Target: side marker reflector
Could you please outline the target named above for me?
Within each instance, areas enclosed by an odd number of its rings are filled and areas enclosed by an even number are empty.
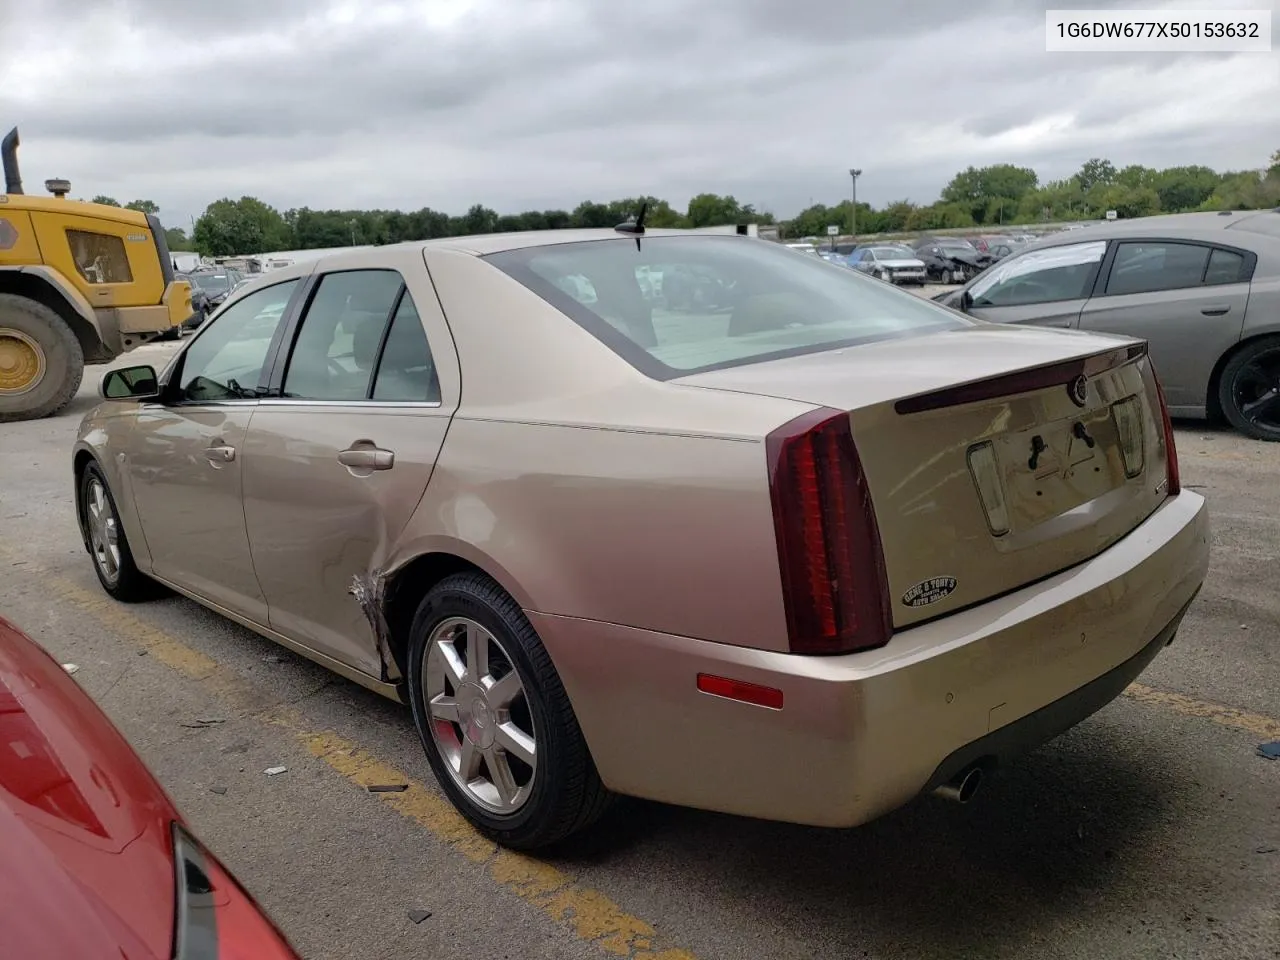
[[[711,695],[777,710],[783,707],[783,692],[778,689],[718,676],[700,673],[697,677],[697,690]]]

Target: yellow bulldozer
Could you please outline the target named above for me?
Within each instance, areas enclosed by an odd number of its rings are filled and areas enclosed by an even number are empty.
[[[64,180],[44,181],[50,196],[27,196],[23,191],[17,156],[19,137],[15,127],[0,142],[5,188],[0,197],[0,422],[35,419],[56,414],[74,397],[82,381],[84,365],[107,363],[119,355],[163,335],[172,335],[192,313],[190,283],[177,279],[163,228],[156,216],[124,208],[67,199],[71,184]]]

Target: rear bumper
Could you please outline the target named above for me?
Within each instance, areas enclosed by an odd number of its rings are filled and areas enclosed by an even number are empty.
[[[832,827],[855,826],[888,812],[972,762],[999,762],[1050,739],[1113,699],[1172,638],[1208,571],[1209,527],[1204,498],[1184,490],[1109,550],[1071,569],[987,603],[900,633],[883,649],[836,657],[807,657],[724,645],[614,625],[529,612],[562,678],[604,783],[620,793],[736,814]],[[772,710],[700,694],[695,685],[700,671],[775,687],[784,692],[784,709]]]

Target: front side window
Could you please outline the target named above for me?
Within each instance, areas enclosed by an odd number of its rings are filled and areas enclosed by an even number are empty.
[[[271,343],[290,299],[299,281],[294,279],[251,293],[230,306],[205,326],[184,354],[178,367],[178,400],[184,402],[205,402],[252,398],[256,397]]]
[[[1126,241],[1118,244],[1105,291],[1108,295],[1136,294],[1193,287],[1201,285],[1211,249],[1202,245],[1166,241]]]
[[[872,280],[855,271],[834,269],[817,257],[797,257],[774,243],[731,237],[698,236],[643,239],[639,250],[629,238],[530,247],[489,255],[485,259],[572,318],[642,372],[659,379],[769,359],[968,326],[972,322],[934,304]],[[642,266],[660,277],[661,296],[647,301],[636,281],[636,269]],[[567,278],[585,278],[595,297],[589,304],[565,292]]]
[[[968,290],[974,307],[1022,306],[1088,297],[1106,249],[1106,241],[1093,241],[1032,251],[1004,260],[981,275]]]
[[[121,237],[80,230],[68,229],[66,235],[77,271],[86,282],[93,284],[131,283],[133,279],[124,242]]]
[[[404,285],[400,273],[394,270],[357,270],[329,273],[322,277],[304,316],[291,353],[283,385],[283,397],[326,401],[367,400],[384,331]]]

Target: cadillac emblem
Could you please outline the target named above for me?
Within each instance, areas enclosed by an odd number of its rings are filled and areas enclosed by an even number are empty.
[[[1082,374],[1073,379],[1067,386],[1070,397],[1075,404],[1080,407],[1084,407],[1087,402],[1088,390],[1088,386],[1086,378]]]

